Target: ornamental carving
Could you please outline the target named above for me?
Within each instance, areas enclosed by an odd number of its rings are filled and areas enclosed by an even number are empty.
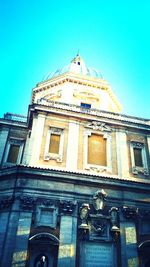
[[[63,213],[68,214],[72,214],[74,211],[77,204],[77,202],[75,201],[71,201],[67,200],[69,201],[65,200],[61,200],[60,203],[60,212]]]
[[[147,176],[149,175],[148,169],[146,168],[135,166],[133,167],[132,168],[132,173],[136,175],[141,174]]]
[[[138,148],[143,148],[144,144],[140,142],[135,141],[131,141],[133,147]]]
[[[96,191],[93,196],[93,200],[91,204],[87,203],[83,203],[79,209],[79,220],[80,218],[78,229],[79,227],[79,238],[85,238],[91,240],[110,240],[116,242],[118,238],[120,232],[119,225],[119,220],[118,211],[119,211],[117,207],[112,207],[109,211],[107,206],[105,209],[105,202],[107,197],[107,193],[102,189],[97,191]]]
[[[88,228],[88,221],[87,221],[89,214],[90,209],[89,204],[83,203],[79,210],[79,214],[81,221],[81,225],[80,223],[79,228],[85,228],[83,229]]]
[[[29,196],[20,196],[19,200],[20,198],[20,208],[25,210],[29,210],[33,209],[36,203],[37,199]]]
[[[105,124],[105,123],[94,121],[88,123],[87,122],[86,127],[90,128],[94,130],[104,131],[107,132],[111,132],[111,127]]]
[[[92,223],[91,226],[91,235],[96,237],[97,236],[107,236],[107,219],[103,218],[93,218],[91,222]]]
[[[97,191],[96,191],[93,196],[93,204],[94,208],[96,211],[97,212],[102,211],[104,208],[104,203],[106,199],[107,195],[105,191],[102,189]]]
[[[58,162],[62,162],[63,158],[63,156],[61,155],[57,155],[49,153],[46,153],[44,157],[44,160],[47,161],[52,160],[56,160]]]
[[[128,219],[136,219],[136,218],[138,214],[138,208],[129,206],[123,206],[122,210],[125,218]]]
[[[118,224],[118,208],[114,207],[112,207],[109,212],[110,214],[111,227],[111,231],[114,232],[119,231]]]
[[[85,91],[81,90],[83,91],[75,89],[73,93],[73,96],[77,98],[83,99],[87,99],[88,98],[89,99],[98,101],[99,100],[99,96],[97,94],[91,93],[91,90],[83,90]]]
[[[4,197],[1,199],[0,200],[0,210],[9,209],[12,204],[14,200],[14,197],[12,196],[8,196],[10,197]]]

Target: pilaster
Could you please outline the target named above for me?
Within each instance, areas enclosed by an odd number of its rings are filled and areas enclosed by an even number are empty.
[[[16,236],[16,240],[14,246],[14,250],[12,262],[12,267],[25,267],[26,265],[27,255],[28,243],[30,231],[31,222],[32,216],[32,212],[30,211],[26,211],[24,212],[20,212],[17,231]]]
[[[0,141],[1,139],[0,144],[0,163],[1,163],[3,156],[3,155],[5,148],[8,136],[9,130],[7,128],[3,128],[1,132],[0,133]]]
[[[79,133],[79,124],[76,122],[71,121],[70,123],[69,121],[69,128],[68,139],[67,154],[67,158],[66,165],[67,169],[76,170],[77,168],[78,153],[78,149]]]
[[[117,131],[119,132],[116,132],[116,140],[117,156],[117,161],[118,171],[118,175],[121,177],[128,177],[129,175],[129,164],[128,159],[127,146],[127,142],[126,133],[121,131]]]
[[[31,156],[30,157],[29,164],[33,166],[33,165],[37,164],[40,156],[40,152],[42,140],[43,133],[45,120],[45,115],[43,114],[38,114],[38,115],[34,117],[33,122],[32,132],[31,137],[29,148],[29,152]]]
[[[0,263],[0,267],[5,267],[3,266],[11,267],[13,251],[14,251],[14,244],[16,239],[16,235],[18,224],[19,216],[18,207],[18,203],[15,202],[12,206],[12,208],[10,212],[9,212],[7,225],[6,226],[6,232],[3,247],[3,252]]]
[[[60,242],[58,256],[58,267],[75,267],[76,253],[76,244],[77,226],[77,218],[74,216],[72,216],[72,207],[75,207],[71,203],[70,208],[67,212],[67,210],[61,215],[60,232]]]

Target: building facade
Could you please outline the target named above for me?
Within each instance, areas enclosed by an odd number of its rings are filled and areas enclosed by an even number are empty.
[[[121,114],[121,107],[109,84],[103,78],[100,72],[92,68],[88,68],[79,54],[67,66],[47,75],[33,90],[27,118],[8,113],[0,121],[0,162],[1,166],[0,175],[1,182],[0,199],[0,267],[36,267],[41,266],[50,267],[150,267],[150,157],[150,120]]]

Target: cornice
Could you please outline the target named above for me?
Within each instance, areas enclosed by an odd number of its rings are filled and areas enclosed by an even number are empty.
[[[76,183],[82,185],[82,184],[88,186],[103,186],[108,187],[106,186],[118,187],[123,188],[120,190],[126,190],[130,189],[139,190],[150,191],[150,180],[148,179],[143,179],[131,177],[120,177],[116,175],[100,174],[90,173],[87,171],[81,171],[79,170],[75,171],[71,171],[66,169],[56,168],[48,168],[31,166],[21,165],[17,165],[13,167],[8,167],[0,170],[0,179],[5,178],[6,180],[9,175],[9,178],[17,175],[18,179],[20,179],[24,174],[26,177],[26,179],[41,179],[46,180],[50,178],[52,182],[53,181],[57,181],[68,183]]]
[[[66,116],[71,116],[77,118],[81,118],[89,120],[94,120],[98,121],[98,120],[106,122],[106,121],[110,124],[121,126],[125,126],[132,127],[143,130],[149,130],[150,132],[150,120],[122,114],[98,110],[99,109],[85,109],[79,106],[71,104],[56,102],[52,101],[40,100],[42,101],[38,103],[40,104],[34,104],[30,106],[30,110],[34,112],[35,111],[43,112],[43,111],[47,113],[60,114]]]
[[[108,93],[119,109],[120,110],[121,110],[121,106],[118,101],[111,88],[107,81],[106,81],[103,79],[93,78],[93,77],[76,74],[68,72],[66,73],[50,79],[44,82],[37,84],[37,85],[34,89],[33,87],[32,96],[32,103],[34,103],[36,93],[44,91],[50,88],[52,88],[56,86],[61,85],[66,82],[70,82],[70,83],[83,85],[99,89],[103,90],[107,90]]]

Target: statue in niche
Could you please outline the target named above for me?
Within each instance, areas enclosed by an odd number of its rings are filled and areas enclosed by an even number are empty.
[[[44,255],[43,254],[37,262],[35,266],[36,267],[48,267],[48,264],[47,257]]]
[[[93,196],[93,205],[96,211],[102,211],[104,208],[104,201],[106,200],[107,194],[103,189],[96,191],[94,195]]]
[[[89,204],[83,203],[79,210],[80,217],[81,221],[81,225],[78,227],[83,228],[84,228],[88,227],[87,220],[89,214],[89,210],[90,210]]]

